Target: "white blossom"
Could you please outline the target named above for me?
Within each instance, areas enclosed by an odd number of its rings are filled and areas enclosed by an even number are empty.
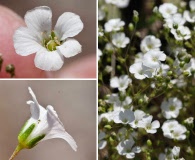
[[[112,41],[113,45],[114,45],[119,48],[125,48],[128,43],[130,42],[130,39],[128,37],[127,38],[123,32],[118,32],[120,33],[116,33],[112,34]]]
[[[186,119],[185,118],[184,123],[185,123],[189,125],[195,124],[194,123],[194,117],[190,117]]]
[[[98,20],[100,21],[104,19],[106,15],[105,11],[101,8],[98,8]]]
[[[166,24],[164,25],[168,27],[171,29],[176,27],[176,28],[180,26],[184,25],[185,21],[186,22],[185,18],[183,18],[183,17],[180,13],[176,13],[178,14],[175,14],[166,19],[165,20]]]
[[[152,77],[152,73],[153,71],[149,68],[143,65],[142,62],[137,62],[130,66],[129,71],[131,73],[135,75],[133,76],[137,79],[141,79],[140,80],[147,78],[151,78]]]
[[[53,31],[52,28],[52,12],[50,8],[45,6],[41,6],[35,8],[31,10],[26,13],[24,19],[27,27],[21,27],[15,31],[15,33],[13,37],[14,45],[17,54],[23,56],[27,56],[31,54],[36,53],[34,61],[37,68],[48,71],[54,71],[59,70],[62,66],[64,62],[64,57],[68,58],[76,55],[81,52],[81,47],[80,43],[76,40],[72,38],[82,31],[83,27],[83,24],[79,16],[75,14],[70,12],[66,12],[61,15],[58,19]]]
[[[177,13],[177,7],[171,3],[163,3],[163,4],[159,6],[159,11],[162,15],[164,18],[168,18],[172,15],[176,13]]]
[[[165,61],[166,57],[166,55],[161,51],[151,50],[149,51],[144,55],[143,60],[143,65],[148,67],[150,68],[157,69],[155,68],[160,68],[161,62],[161,61]]]
[[[126,8],[129,4],[130,0],[105,0],[106,3],[115,5],[119,8]]]
[[[98,147],[100,150],[105,148],[106,144],[107,146],[107,142],[108,141],[104,140],[106,136],[105,132],[101,131],[100,131],[98,135]]]
[[[186,21],[190,23],[194,23],[195,21],[195,12],[191,12],[187,10],[185,10],[183,14],[185,19],[186,19]]]
[[[144,128],[145,129],[147,133],[149,133],[153,134],[157,132],[157,130],[160,126],[160,124],[158,120],[156,120],[152,122],[152,120],[153,116],[149,115],[144,116],[140,121],[138,121],[137,127],[142,128]]]
[[[110,86],[113,88],[118,88],[119,91],[125,91],[126,90],[128,86],[132,81],[128,76],[129,75],[122,75],[118,78],[119,77],[112,77],[110,81]]]
[[[174,35],[175,39],[179,41],[184,40],[190,39],[191,37],[191,32],[188,27],[184,26],[180,26],[176,29],[171,28],[173,29],[171,29],[171,33]]]
[[[119,123],[126,124],[133,122],[135,118],[133,111],[129,110],[131,109],[125,109],[127,110],[123,110],[119,111],[119,112],[118,116],[117,114],[113,116],[113,119],[115,123]]]
[[[160,39],[159,39],[152,35],[149,35],[145,37],[141,42],[141,43],[140,47],[142,52],[145,53],[151,50],[160,50],[159,47],[160,49],[161,43]]]
[[[179,114],[179,112],[182,107],[182,103],[179,99],[175,97],[176,98],[169,98],[168,101],[164,100],[161,105],[162,112],[163,116],[167,119],[173,118],[177,118]]]
[[[158,159],[161,160],[178,160],[182,160],[182,158],[180,159],[179,156],[180,151],[180,147],[174,146],[173,149],[169,148],[167,148],[165,149],[165,153],[162,153],[160,154]]]
[[[141,110],[135,110],[134,112],[135,120],[134,121],[130,123],[130,126],[133,128],[137,128],[138,126],[139,121],[143,119],[142,118],[147,114]]]
[[[105,32],[107,32],[118,31],[122,29],[125,24],[125,23],[123,20],[122,22],[120,18],[116,18],[118,19],[111,19],[107,22],[106,22],[104,26],[105,28]]]
[[[31,94],[33,101],[27,101],[27,104],[30,105],[31,116],[30,118],[23,127],[18,136],[19,144],[19,146],[30,148],[34,147],[37,143],[46,140],[55,138],[59,138],[63,139],[68,142],[71,147],[76,151],[77,147],[76,143],[72,137],[66,132],[62,123],[59,119],[57,114],[55,110],[54,110],[52,106],[48,105],[46,109],[41,106],[38,102],[33,92],[29,86],[29,93]],[[27,136],[27,139],[23,139],[24,136]],[[31,142],[35,141],[35,143]],[[39,139],[39,141],[36,140]]]
[[[195,1],[193,0],[191,0],[189,3],[190,9],[193,11],[195,11]]]
[[[99,48],[98,51],[98,60],[99,62],[100,58],[103,54],[101,50]]]
[[[186,139],[186,135],[185,134],[187,130],[186,127],[178,123],[178,121],[174,120],[168,120],[164,122],[162,126],[163,134],[166,137],[170,139],[182,140]]]
[[[128,139],[120,142],[117,146],[116,148],[119,154],[125,156],[126,156],[127,159],[133,159],[135,157],[135,153],[140,153],[141,151],[140,147],[136,146],[134,146],[135,143],[132,137]]]

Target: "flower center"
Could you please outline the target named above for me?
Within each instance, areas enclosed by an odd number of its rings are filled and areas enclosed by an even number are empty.
[[[171,106],[168,108],[172,111],[176,110],[175,109],[175,106]]]
[[[156,61],[157,63],[158,59],[157,57],[153,57],[152,59],[155,63]]]
[[[149,123],[146,127],[147,130],[150,130],[151,129],[151,125]]]
[[[56,47],[61,45],[61,43],[55,34],[53,30],[49,36],[48,34],[44,32],[42,33],[43,41],[44,42],[42,42],[44,47],[49,51],[53,51],[56,50]]]

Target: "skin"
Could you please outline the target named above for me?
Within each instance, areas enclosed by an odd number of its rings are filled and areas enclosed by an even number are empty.
[[[96,58],[95,54],[82,57],[65,66],[61,69],[59,71],[51,72],[46,72],[35,67],[34,62],[34,60],[35,54],[34,54],[27,56],[21,56],[15,53],[15,50],[13,44],[13,35],[16,29],[21,26],[24,26],[25,24],[22,18],[20,17],[15,13],[11,10],[3,6],[0,6],[0,53],[2,54],[4,62],[3,63],[2,69],[0,73],[0,78],[10,78],[9,74],[5,72],[5,66],[8,64],[13,64],[15,67],[15,74],[16,74],[15,78],[95,78],[96,76]]]

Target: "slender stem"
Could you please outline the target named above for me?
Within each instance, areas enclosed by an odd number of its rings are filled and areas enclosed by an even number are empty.
[[[16,155],[20,152],[20,150],[24,149],[23,148],[19,143],[12,155],[9,160],[13,160]]]
[[[111,63],[112,69],[111,74],[111,78],[115,76],[115,72],[116,62],[116,57],[114,52],[111,57]]]

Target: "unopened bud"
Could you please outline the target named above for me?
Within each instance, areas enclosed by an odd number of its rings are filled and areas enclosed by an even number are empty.
[[[130,31],[133,31],[134,30],[134,26],[133,23],[129,23],[129,27],[128,25]]]
[[[136,23],[139,21],[139,14],[135,9],[133,12],[133,22]]]
[[[109,131],[112,127],[109,125],[105,125],[104,127],[105,129],[109,129]]]
[[[147,140],[147,145],[150,146],[152,146],[152,143],[150,139]]]
[[[10,74],[11,77],[14,77],[15,75],[15,68],[13,64],[10,64],[6,66],[6,72]]]

